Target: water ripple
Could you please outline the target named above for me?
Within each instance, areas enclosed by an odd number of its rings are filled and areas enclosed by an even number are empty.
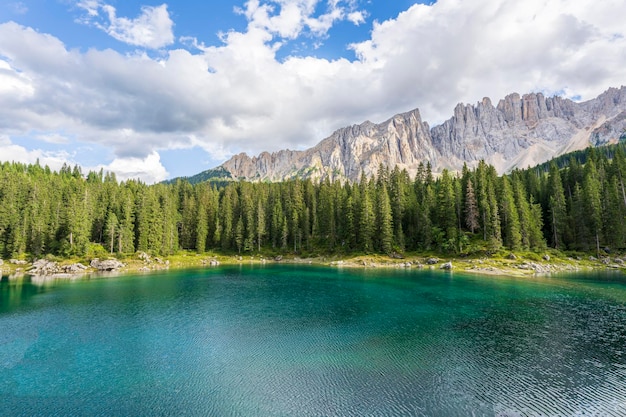
[[[0,373],[1,415],[99,415],[320,416],[626,416],[626,290],[609,279],[530,281],[441,275],[427,272],[421,274],[353,272],[293,267],[270,267],[259,270],[247,269],[173,273],[142,277],[56,284],[18,303],[14,300],[0,311]]]

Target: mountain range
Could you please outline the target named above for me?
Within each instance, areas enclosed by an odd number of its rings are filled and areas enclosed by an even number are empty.
[[[251,181],[279,181],[296,177],[318,179],[324,178],[357,181],[362,175],[369,176],[377,172],[379,165],[404,169],[414,176],[420,162],[430,162],[433,172],[440,172],[444,169],[459,171],[465,163],[473,168],[481,159],[496,167],[499,173],[535,165],[565,153],[589,147],[613,143],[626,138],[626,87],[609,89],[595,98],[584,102],[577,102],[557,96],[547,97],[540,93],[532,93],[521,96],[517,93],[509,94],[494,106],[488,97],[474,105],[458,104],[454,109],[452,117],[441,124],[431,128],[422,118],[418,109],[396,115],[378,125],[369,121],[339,129],[316,145],[303,151],[283,150],[271,153],[267,152],[251,157],[244,153],[236,155],[218,167],[188,178],[192,182],[213,178],[245,179]]]

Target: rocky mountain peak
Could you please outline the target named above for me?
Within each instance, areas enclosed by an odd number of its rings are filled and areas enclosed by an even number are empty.
[[[413,175],[420,163],[430,162],[434,173],[445,169],[460,170],[465,162],[471,167],[482,159],[493,165],[502,173],[514,168],[537,164],[564,153],[589,146],[618,141],[626,128],[626,87],[609,89],[594,99],[580,103],[557,96],[545,97],[543,93],[508,94],[494,107],[490,98],[485,97],[474,105],[460,103],[454,108],[452,117],[441,124],[431,128],[422,118],[418,109],[396,115],[378,125],[369,121],[339,129],[315,146],[304,151],[284,150],[272,153],[264,152],[252,158],[243,153],[235,156],[221,166],[235,178],[276,181],[296,177],[341,179],[356,181],[363,175],[374,175],[380,165],[405,169]]]

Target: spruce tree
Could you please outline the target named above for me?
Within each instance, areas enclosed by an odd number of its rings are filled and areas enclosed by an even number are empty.
[[[549,199],[548,203],[549,215],[549,220],[551,232],[551,238],[553,246],[557,249],[559,249],[563,241],[563,235],[567,219],[567,210],[564,190],[562,184],[561,176],[556,163],[551,162],[548,180],[548,193]]]
[[[376,221],[377,227],[377,237],[379,244],[380,251],[387,254],[391,253],[393,246],[393,226],[392,211],[386,185],[383,181],[378,189]]]

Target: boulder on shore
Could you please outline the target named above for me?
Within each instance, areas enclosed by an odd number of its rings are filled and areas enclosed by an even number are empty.
[[[62,274],[78,274],[84,272],[88,267],[80,263],[76,263],[67,265],[60,265],[56,262],[44,259],[36,260],[28,270],[29,274],[36,276],[46,276]]]
[[[61,266],[61,270],[62,269],[64,273],[75,274],[81,273],[85,271],[88,267],[80,263],[75,263],[73,264]]]
[[[452,270],[452,263],[450,262],[446,262],[440,266],[440,269],[448,270]]]
[[[58,266],[56,262],[45,260],[47,259],[39,259],[32,264],[31,268],[28,270],[30,274],[35,275],[50,275],[58,273]]]
[[[113,271],[121,268],[125,266],[124,264],[119,261],[115,259],[109,259],[101,261],[97,258],[95,258],[90,262],[90,266],[100,271]]]
[[[439,259],[437,258],[429,258],[426,260],[426,264],[429,265],[433,265],[438,263],[439,261]]]

